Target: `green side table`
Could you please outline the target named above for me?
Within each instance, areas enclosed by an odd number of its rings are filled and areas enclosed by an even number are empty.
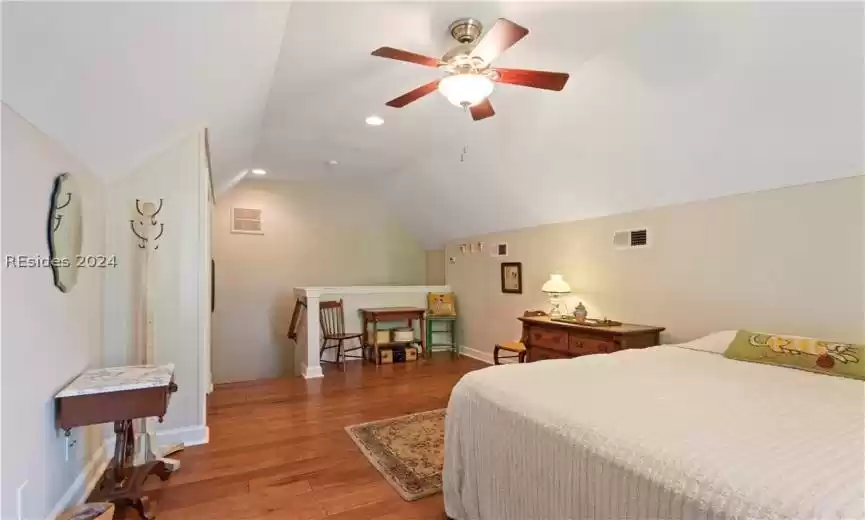
[[[459,347],[456,338],[456,316],[434,316],[426,315],[426,340],[427,356],[431,355],[432,351],[432,347],[448,346],[452,352],[459,354]],[[433,334],[448,334],[450,341],[442,343],[433,343]],[[433,327],[440,322],[444,326],[437,329]]]

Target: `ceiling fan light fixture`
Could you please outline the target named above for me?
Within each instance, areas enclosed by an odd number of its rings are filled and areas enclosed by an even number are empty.
[[[485,100],[492,92],[494,88],[494,84],[492,80],[484,75],[473,73],[460,73],[447,76],[440,81],[438,85],[438,90],[453,104],[460,107],[473,106]]]

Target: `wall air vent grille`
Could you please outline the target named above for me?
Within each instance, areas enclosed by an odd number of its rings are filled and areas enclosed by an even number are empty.
[[[231,232],[245,234],[264,234],[262,226],[261,209],[237,208],[232,208],[232,221]]]
[[[648,230],[644,228],[641,229],[618,231],[613,234],[613,244],[616,249],[625,249],[645,247],[649,246]]]

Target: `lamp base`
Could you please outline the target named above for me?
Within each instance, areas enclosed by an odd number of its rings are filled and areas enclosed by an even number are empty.
[[[550,298],[550,305],[551,307],[549,313],[550,317],[559,318],[563,316],[567,315],[567,309],[565,303],[556,297],[557,298]]]

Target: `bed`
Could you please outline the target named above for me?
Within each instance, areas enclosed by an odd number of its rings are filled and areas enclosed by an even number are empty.
[[[443,486],[446,514],[456,520],[543,520],[633,518],[694,519],[754,518],[768,519],[865,518],[865,385],[862,381],[727,359],[719,354],[730,340],[720,333],[690,344],[655,347],[573,359],[491,367],[465,375],[453,390],[447,410]]]

